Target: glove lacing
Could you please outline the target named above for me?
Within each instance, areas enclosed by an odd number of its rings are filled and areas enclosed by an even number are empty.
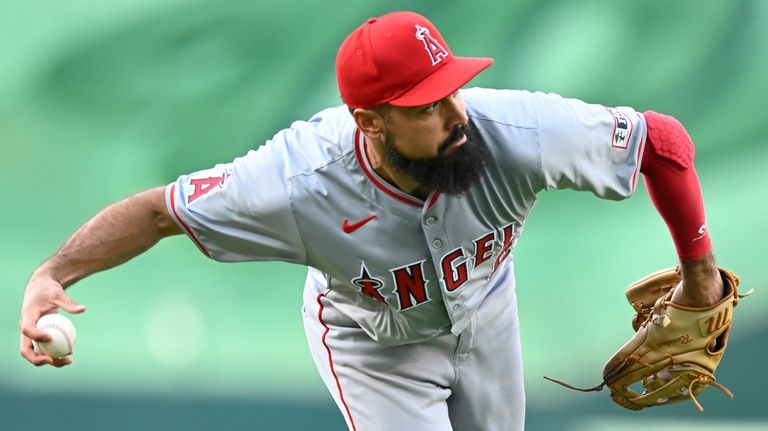
[[[704,411],[703,407],[694,395],[694,386],[701,385],[706,387],[710,385],[717,388],[731,398],[734,398],[734,394],[725,386],[715,381],[714,377],[706,375],[699,375],[690,382],[688,386],[686,395],[690,398],[700,412]],[[583,392],[599,392],[608,384],[604,381],[598,385],[588,388],[579,388],[562,381],[546,376],[542,378],[558,384],[570,389]],[[648,368],[652,368],[652,366],[644,361],[638,355],[631,355],[626,358],[626,361],[631,361],[639,363]],[[678,364],[672,355],[666,354],[670,361],[662,370]],[[659,378],[657,372],[652,375],[655,379]],[[648,376],[643,377],[643,383],[647,382]]]

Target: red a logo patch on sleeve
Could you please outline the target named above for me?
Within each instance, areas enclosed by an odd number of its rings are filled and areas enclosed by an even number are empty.
[[[188,195],[187,200],[188,205],[218,187],[221,187],[229,176],[229,173],[225,171],[222,175],[204,178],[191,178],[189,184],[194,187],[194,191]]]

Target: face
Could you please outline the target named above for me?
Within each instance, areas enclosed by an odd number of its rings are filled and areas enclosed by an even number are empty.
[[[383,134],[387,160],[391,166],[423,186],[451,195],[459,195],[479,180],[485,170],[485,166],[490,157],[488,149],[472,124],[468,122],[463,101],[458,91],[446,98],[427,106],[412,108],[402,108],[392,107],[387,115],[386,128]]]

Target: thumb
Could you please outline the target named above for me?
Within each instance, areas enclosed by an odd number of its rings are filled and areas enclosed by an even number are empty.
[[[73,314],[78,314],[82,313],[86,311],[86,307],[78,303],[62,293],[62,297],[56,301],[56,305],[68,313]]]

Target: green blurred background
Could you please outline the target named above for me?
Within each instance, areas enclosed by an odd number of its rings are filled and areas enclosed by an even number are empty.
[[[276,131],[339,101],[334,78],[334,54],[343,37],[367,18],[398,9],[422,11],[438,26],[456,55],[494,56],[496,63],[472,85],[549,91],[607,105],[624,105],[670,113],[682,120],[697,143],[697,167],[704,189],[710,229],[721,265],[735,269],[756,293],[738,307],[729,351],[717,377],[737,395],[733,401],[712,388],[700,397],[706,411],[700,415],[690,403],[636,413],[615,408],[606,393],[580,394],[543,381],[544,373],[584,386],[598,383],[603,363],[630,335],[630,308],[624,301],[622,287],[647,272],[676,263],[672,241],[641,186],[634,198],[619,204],[572,192],[544,193],[515,251],[528,391],[528,430],[767,429],[768,417],[761,394],[768,378],[763,362],[768,355],[766,246],[768,127],[763,110],[768,88],[768,1],[567,1],[503,0],[447,1],[292,1],[284,2],[157,0],[112,1],[102,0],[0,0],[0,174],[3,180],[0,219],[0,429],[174,429],[341,430],[344,422],[316,373],[304,339],[300,310],[304,268],[280,263],[220,264],[206,260],[184,236],[170,239],[126,265],[80,282],[68,292],[90,310],[72,318],[80,332],[74,365],[63,369],[35,368],[19,357],[17,323],[27,275],[83,222],[109,203],[141,190],[173,181],[178,175],[227,161],[259,145]]]

